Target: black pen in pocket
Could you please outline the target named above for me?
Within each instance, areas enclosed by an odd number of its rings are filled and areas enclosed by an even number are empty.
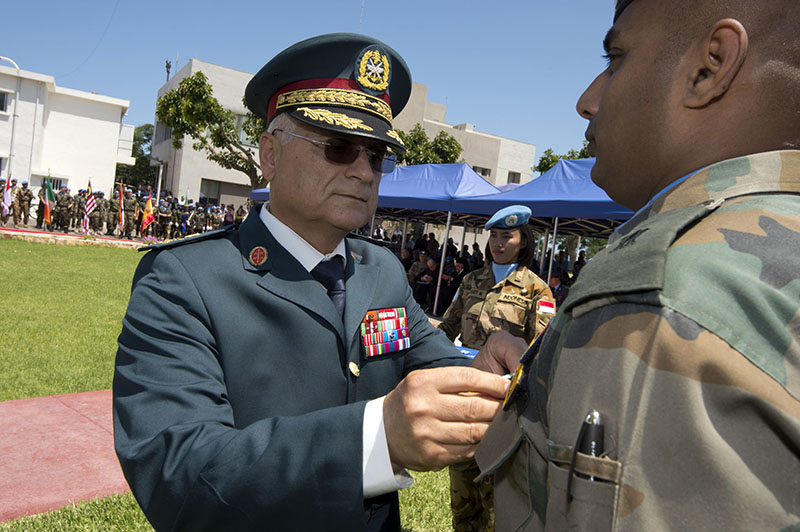
[[[586,416],[581,426],[573,451],[569,472],[567,487],[567,503],[570,503],[572,499],[571,491],[573,474],[577,474],[581,478],[589,479],[591,481],[597,480],[594,477],[579,473],[575,473],[575,465],[577,456],[577,452],[590,456],[597,457],[602,455],[603,451],[604,430],[599,412],[593,409]]]

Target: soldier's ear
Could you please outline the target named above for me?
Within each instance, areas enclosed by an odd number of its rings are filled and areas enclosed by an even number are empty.
[[[709,30],[704,39],[692,46],[687,53],[690,67],[686,89],[682,102],[687,108],[698,109],[704,107],[724,96],[740,70],[747,54],[749,42],[747,33],[743,25],[735,19],[724,19],[719,21]]]

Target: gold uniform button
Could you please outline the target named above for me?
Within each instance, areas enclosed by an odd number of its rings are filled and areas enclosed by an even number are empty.
[[[349,364],[349,368],[351,373],[357,378],[360,374],[360,369],[358,365],[354,362],[351,361]]]

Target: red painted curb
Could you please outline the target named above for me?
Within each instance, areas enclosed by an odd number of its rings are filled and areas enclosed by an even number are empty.
[[[0,474],[0,522],[28,515],[50,511],[72,503],[129,491],[114,452],[112,427],[111,390],[97,391],[0,402]]]

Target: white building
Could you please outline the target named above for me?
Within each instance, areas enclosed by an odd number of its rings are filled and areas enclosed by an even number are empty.
[[[113,186],[117,163],[131,165],[135,162],[132,155],[134,126],[121,124],[129,108],[129,101],[57,86],[54,77],[0,65],[0,175],[6,179],[9,174],[20,182],[27,180],[35,193],[47,176],[51,177],[54,189],[65,183],[74,194],[78,189],[86,187],[90,179],[93,189],[104,191],[108,196]]]
[[[472,124],[450,125],[445,122],[446,106],[427,101],[427,86],[414,82],[409,102],[402,113],[395,118],[393,127],[407,132],[419,122],[431,140],[442,130],[455,137],[464,149],[461,158],[496,186],[510,183],[527,183],[532,177],[532,167],[535,163],[536,146],[477,131]],[[242,172],[224,169],[207,159],[204,153],[193,150],[191,138],[184,139],[184,147],[176,151],[172,146],[170,131],[156,120],[152,150],[152,157],[163,162],[162,175],[162,189],[171,191],[175,195],[216,204],[241,204],[249,197],[250,187],[249,178]],[[158,97],[177,87],[179,81],[201,70],[206,75],[216,98],[223,107],[234,112],[240,124],[248,113],[242,101],[245,88],[253,74],[192,59],[158,90]]]

